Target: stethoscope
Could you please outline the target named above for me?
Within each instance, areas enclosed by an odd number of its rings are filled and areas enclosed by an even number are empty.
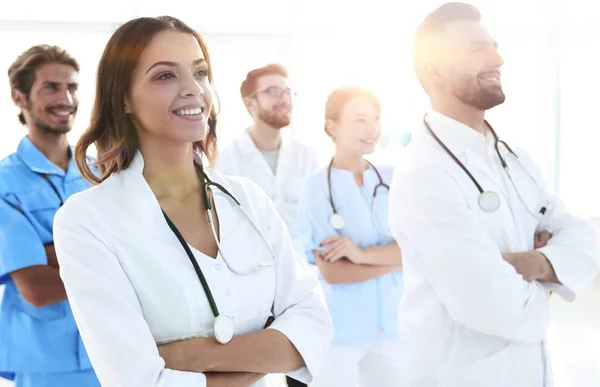
[[[485,191],[479,183],[467,168],[439,138],[433,131],[427,122],[425,114],[423,121],[427,130],[436,141],[445,151],[463,170],[468,176],[477,188],[479,192],[478,203],[479,207],[484,211],[489,212],[494,212],[498,210],[501,203],[500,197],[495,191]],[[529,209],[516,186],[509,172],[508,165],[499,150],[499,144],[504,145],[509,152],[518,160],[518,156],[505,141],[500,140],[492,126],[486,121],[483,122],[488,127],[494,138],[494,144],[495,150],[500,160],[501,165],[519,198],[529,213],[538,219],[540,213],[543,217],[547,210],[547,205],[542,206],[537,214]],[[537,182],[520,162],[519,163],[536,186],[541,190]]]
[[[331,184],[331,176],[333,157],[329,164],[327,172],[327,176],[329,200],[333,213],[330,217],[329,222],[333,229],[337,231],[342,230],[345,225],[345,218],[339,213],[338,213],[333,200]],[[378,189],[383,188],[390,190],[389,185],[385,184],[378,170],[373,164],[366,160],[365,160],[375,172],[378,178],[379,182],[374,188],[372,196],[371,211],[371,219],[374,229],[380,234],[390,238],[393,237],[391,232],[384,232],[379,229],[375,218],[375,205]]]
[[[198,174],[203,183],[203,200],[211,230],[215,241],[217,245],[218,251],[227,267],[234,273],[240,275],[246,275],[251,274],[272,266],[275,264],[275,255],[267,239],[253,220],[243,208],[238,200],[225,188],[221,185],[209,179],[202,169],[198,168]],[[271,262],[260,262],[246,270],[237,270],[229,263],[221,248],[214,224],[212,212],[213,206],[209,196],[209,190],[211,186],[217,188],[236,204],[268,247],[272,258]],[[179,241],[191,262],[207,297],[212,312],[215,318],[214,325],[214,332],[215,338],[219,343],[224,344],[228,343],[233,337],[235,330],[234,318],[229,315],[220,313],[217,306],[210,288],[206,279],[189,246],[177,228],[163,210],[164,217],[168,225]]]

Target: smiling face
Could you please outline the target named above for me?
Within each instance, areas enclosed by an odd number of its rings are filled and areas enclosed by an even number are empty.
[[[347,101],[341,109],[339,116],[336,121],[330,120],[327,123],[329,135],[333,138],[338,150],[346,154],[363,155],[373,153],[381,133],[380,114],[379,107],[374,104],[373,101],[368,99],[363,96],[355,96]]]
[[[444,32],[434,41],[441,51],[439,57],[443,59],[429,65],[428,73],[436,98],[447,100],[457,100],[464,104],[484,111],[503,103],[505,98],[500,79],[501,73],[500,69],[504,62],[498,52],[498,47],[497,43],[491,34],[479,21],[469,20],[463,20],[450,23],[446,26]]]
[[[268,125],[276,129],[280,129],[289,125],[291,121],[292,107],[292,92],[289,86],[287,77],[277,74],[269,74],[259,78],[256,83],[256,91],[252,97],[246,99],[248,108],[251,114],[255,120],[259,120]]]
[[[28,127],[32,130],[45,133],[56,134],[64,134],[69,132],[72,128],[79,103],[77,90],[78,86],[78,71],[70,65],[55,63],[41,65],[35,72],[35,78],[28,96],[15,88],[12,93],[13,100],[21,109]]]
[[[209,76],[208,66],[198,41],[191,34],[167,30],[157,34],[143,52],[136,67],[125,103],[127,112],[133,120],[140,143],[152,139],[165,143],[192,143],[202,140],[207,133],[209,117],[213,102],[213,91]]]

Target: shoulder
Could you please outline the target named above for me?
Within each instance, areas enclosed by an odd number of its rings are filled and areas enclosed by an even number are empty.
[[[298,197],[299,197],[298,201],[303,208],[311,210],[320,211],[323,206],[328,203],[328,168],[321,168],[310,174],[303,182]]]
[[[114,198],[122,197],[122,192],[120,192],[119,179],[119,173],[108,178],[100,184],[94,185],[85,190],[75,193],[69,197],[55,215],[54,224],[59,226],[80,223],[84,221],[91,223],[92,219],[101,219],[112,213],[116,212],[115,207],[115,203],[120,202]],[[103,213],[104,217],[96,216]]]
[[[238,144],[241,141],[239,137],[238,137],[229,144],[219,150],[217,158],[215,165],[215,169],[227,174],[238,174],[237,166],[241,159],[241,155],[240,148]]]
[[[326,186],[328,178],[328,167],[323,167],[310,174],[306,179],[304,184],[305,186],[305,191],[313,191],[318,190]]]
[[[242,176],[227,175],[218,170],[211,169],[207,171],[211,179],[216,183],[220,184],[224,187],[239,201],[243,204],[243,202],[249,202],[246,204],[255,204],[263,200],[266,198],[270,200],[267,194],[260,186],[250,179]]]
[[[305,159],[313,160],[317,160],[317,152],[313,148],[306,144],[296,139],[288,139],[288,145],[293,152],[301,157]]]
[[[220,149],[219,151],[219,155],[230,155],[235,153],[239,153],[237,150],[238,145],[237,144],[240,140],[239,136],[232,141],[228,144]]]
[[[244,130],[243,132],[237,135],[226,145],[220,148],[219,153],[220,154],[231,156],[234,155],[241,155],[242,151],[247,145],[247,141],[251,141],[247,130]]]
[[[15,153],[5,158],[0,161],[0,197],[1,197],[15,190],[19,184],[23,184],[26,175],[28,175],[32,173],[20,160]]]

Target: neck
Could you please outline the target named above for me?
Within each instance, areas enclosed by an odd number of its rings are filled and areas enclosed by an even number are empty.
[[[144,159],[144,166],[143,175],[157,199],[183,199],[200,188],[200,183],[194,163],[194,156],[192,144],[183,146],[167,144],[163,141],[140,143],[140,151]]]
[[[281,129],[276,129],[271,126],[259,121],[255,121],[254,125],[250,130],[250,135],[255,145],[259,150],[270,151],[279,149],[281,142]]]
[[[348,170],[348,171],[352,172],[358,184],[362,186],[362,177],[364,171],[368,170],[369,166],[367,162],[364,159],[362,155],[348,152],[343,152],[338,149],[334,157],[333,156],[332,166],[338,169]]]
[[[440,101],[432,103],[432,108],[436,111],[448,117],[466,125],[480,133],[485,134],[485,127],[484,123],[485,117],[485,111],[474,108],[459,101],[453,100],[455,101],[445,102]]]
[[[71,157],[69,149],[69,145],[67,139],[66,134],[44,133],[38,130],[32,130],[30,129],[28,133],[28,137],[31,141],[45,156],[48,160],[66,171]]]

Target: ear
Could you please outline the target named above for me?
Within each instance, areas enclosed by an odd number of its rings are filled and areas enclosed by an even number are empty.
[[[256,112],[258,108],[256,98],[247,97],[243,98],[243,99],[244,104],[251,115],[254,115]]]
[[[325,123],[325,130],[326,134],[330,136],[333,140],[335,140],[337,133],[337,125],[333,120],[329,119],[327,119]]]
[[[424,70],[426,78],[433,85],[439,84],[441,81],[441,73],[439,67],[438,67],[433,64],[429,63],[425,65]]]
[[[21,109],[22,110],[24,110],[26,105],[27,99],[26,95],[22,92],[19,90],[15,88],[13,88],[11,92],[11,97],[15,105]]]
[[[126,114],[130,114],[134,111],[132,109],[130,100],[128,96],[125,96],[124,101],[124,109]]]

